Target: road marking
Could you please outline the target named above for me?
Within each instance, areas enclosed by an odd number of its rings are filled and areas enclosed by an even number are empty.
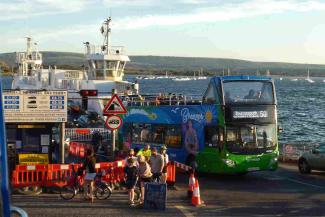
[[[271,175],[271,177],[273,177],[285,179],[290,181],[293,182],[304,185],[316,188],[323,189],[324,189],[324,187],[308,183],[296,180],[296,179],[289,178],[287,177],[283,177],[275,175]]]
[[[184,207],[185,206],[180,205],[176,205],[175,208],[179,209],[185,217],[193,217],[195,216]]]

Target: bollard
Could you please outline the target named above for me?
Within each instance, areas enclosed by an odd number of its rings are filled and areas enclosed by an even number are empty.
[[[192,171],[194,170],[190,171],[189,183],[188,190],[188,198],[192,198],[194,189],[195,182],[196,180],[194,176],[194,171]]]

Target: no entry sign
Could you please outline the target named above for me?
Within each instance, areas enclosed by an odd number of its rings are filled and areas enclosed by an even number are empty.
[[[105,123],[107,127],[108,128],[112,130],[115,130],[120,128],[122,124],[122,119],[118,116],[108,116],[106,121]]]

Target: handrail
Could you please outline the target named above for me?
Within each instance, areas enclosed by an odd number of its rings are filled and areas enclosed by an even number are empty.
[[[4,117],[3,106],[1,106],[0,115],[0,174],[1,178],[0,182],[1,186],[1,191],[0,193],[2,202],[1,200],[3,210],[0,210],[2,215],[1,216],[9,217],[10,215],[10,201],[9,182],[8,177],[9,177],[8,173],[8,169],[7,148],[6,136],[5,127]],[[3,105],[2,98],[2,81],[0,78],[0,105]]]
[[[10,207],[11,213],[16,213],[20,215],[22,217],[28,217],[28,214],[22,209],[18,207],[12,206]]]

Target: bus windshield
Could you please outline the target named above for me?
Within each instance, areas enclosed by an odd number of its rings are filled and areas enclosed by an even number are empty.
[[[276,129],[275,124],[270,124],[266,125],[253,125],[235,126],[231,126],[227,127],[226,134],[227,148],[231,153],[238,154],[256,154],[272,152],[276,147]]]
[[[223,83],[223,88],[224,94],[225,104],[247,104],[251,103],[258,104],[275,104],[274,99],[273,91],[272,82],[266,81],[232,81],[230,82],[228,81]]]

